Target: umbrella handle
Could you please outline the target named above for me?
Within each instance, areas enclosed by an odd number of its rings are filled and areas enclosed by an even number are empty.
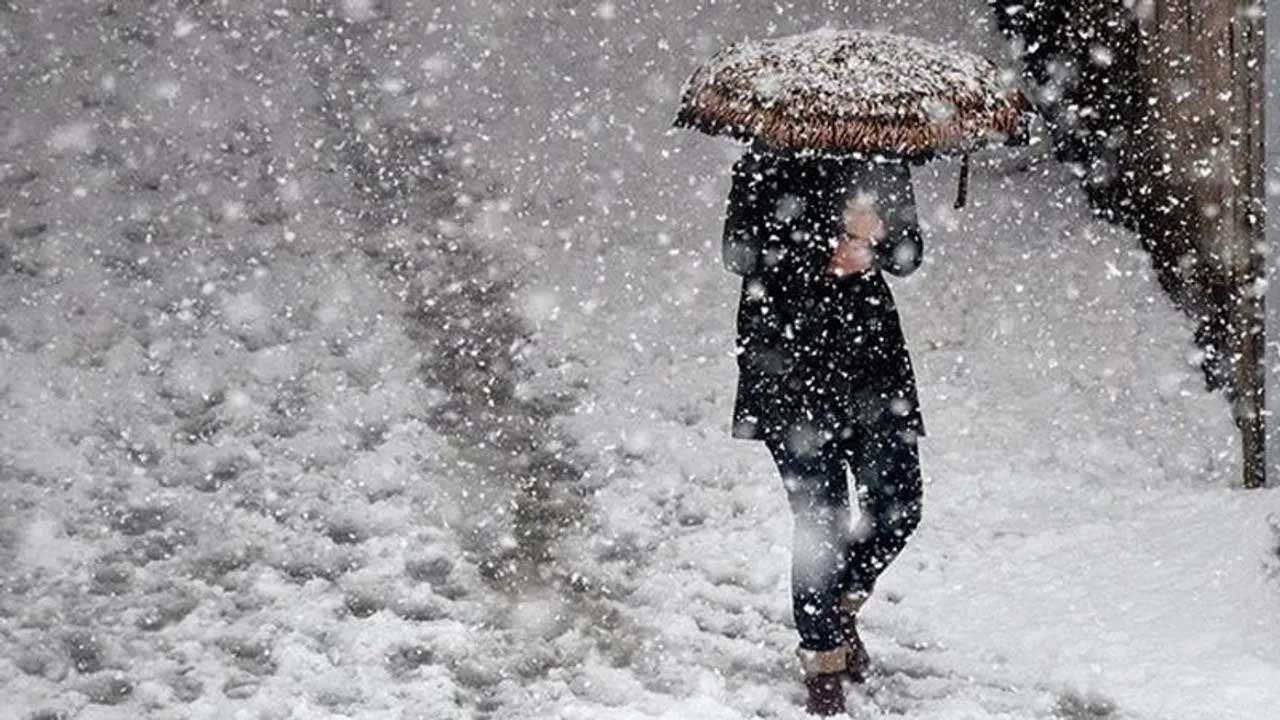
[[[954,206],[956,210],[964,207],[967,201],[969,175],[970,157],[968,153],[965,153],[962,158],[962,163],[959,176],[956,200]]]

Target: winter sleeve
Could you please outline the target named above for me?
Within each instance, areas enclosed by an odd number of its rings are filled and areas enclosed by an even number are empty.
[[[750,153],[746,153],[734,166],[722,243],[722,260],[730,272],[743,276],[753,275],[761,270],[765,229],[765,219],[761,210],[762,199],[760,193],[763,187],[761,162]]]
[[[904,162],[882,166],[883,176],[878,188],[879,208],[886,235],[874,245],[874,261],[876,268],[896,276],[906,276],[915,271],[921,264],[923,255],[923,240],[917,220],[915,198],[908,166]]]

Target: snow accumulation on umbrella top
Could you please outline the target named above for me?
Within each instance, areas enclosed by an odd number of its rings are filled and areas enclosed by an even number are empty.
[[[916,153],[940,150],[968,150],[995,140],[1015,140],[1022,134],[1028,103],[1022,93],[1007,83],[996,66],[980,56],[885,32],[826,29],[786,37],[737,43],[724,48],[694,73],[685,87],[678,124],[697,127],[713,134],[724,133],[744,138],[758,138],[784,149],[810,148],[861,151],[891,150]]]
[[[910,113],[913,100],[965,93],[990,102],[1003,90],[992,82],[992,64],[976,55],[947,49],[917,39],[880,32],[823,30],[761,42],[747,42],[731,46],[714,58],[707,68],[716,78],[723,72],[751,82],[756,89],[773,91],[773,100],[801,102],[816,97],[837,107],[847,108],[851,114],[897,116]]]

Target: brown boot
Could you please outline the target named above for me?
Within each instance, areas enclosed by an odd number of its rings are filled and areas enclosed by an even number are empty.
[[[842,598],[840,608],[841,631],[848,649],[845,672],[853,682],[860,684],[865,683],[870,670],[870,657],[857,631],[856,622],[858,612],[869,596],[867,592],[846,593]]]
[[[846,713],[845,696],[840,673],[814,675],[805,679],[805,683],[808,693],[806,704],[806,712],[811,715],[827,717]]]
[[[812,715],[827,717],[845,713],[845,697],[842,682],[842,677],[848,662],[848,648],[842,646],[829,651],[810,651],[801,649],[797,651],[805,674],[805,683],[807,691],[806,712]]]

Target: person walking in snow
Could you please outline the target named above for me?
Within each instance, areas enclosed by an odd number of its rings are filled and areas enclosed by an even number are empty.
[[[794,518],[792,578],[793,609],[810,713],[830,716],[844,711],[843,678],[864,683],[870,661],[856,628],[857,615],[882,572],[899,553],[920,521],[922,492],[917,439],[925,434],[913,371],[893,297],[882,273],[907,276],[921,264],[923,248],[908,165],[903,160],[871,156],[865,159],[805,152],[777,153],[756,142],[735,165],[722,245],[725,267],[743,278],[737,321],[738,382],[731,433],[736,437],[763,441],[778,467]]]

